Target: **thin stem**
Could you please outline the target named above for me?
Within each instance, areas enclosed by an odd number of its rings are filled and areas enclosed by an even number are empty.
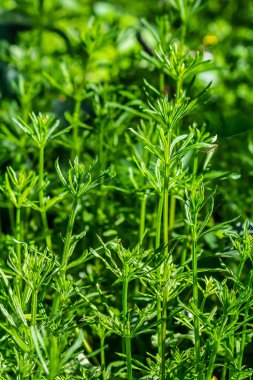
[[[227,367],[227,363],[226,362],[223,368],[222,373],[221,380],[226,380]]]
[[[140,217],[140,221],[139,236],[139,241],[142,243],[143,238],[145,230],[146,212],[147,195],[145,194],[144,194],[141,199]]]
[[[174,195],[172,193],[170,203],[170,207],[169,224],[169,229],[171,232],[171,234],[174,228],[175,220],[176,204],[176,199]]]
[[[247,323],[244,323],[243,328],[242,340],[241,341],[240,350],[238,356],[238,367],[240,371],[242,369],[242,365],[244,352],[246,342],[246,338],[247,334],[246,331],[247,327]],[[249,313],[249,310],[251,299],[250,297],[247,301],[245,309],[244,317],[244,321],[246,321],[248,317]],[[252,270],[250,274],[249,289],[253,288],[252,287],[252,276],[253,272]]]
[[[155,247],[157,250],[160,246],[161,230],[162,217],[163,207],[163,193],[161,193],[160,195],[159,193],[159,198],[157,211],[156,226],[156,238]],[[161,358],[162,356],[162,326],[160,322],[161,322],[162,316],[162,309],[160,295],[160,289],[158,290],[157,303],[157,317],[158,327],[157,331],[158,335],[158,352],[160,356]],[[161,270],[160,266],[157,270],[157,277],[160,281],[161,275]]]
[[[100,338],[100,347],[101,351],[100,352],[100,356],[102,372],[102,378],[103,380],[107,380],[106,370],[105,353],[105,347],[104,349],[105,341],[105,336],[103,333]]]
[[[64,269],[62,270],[66,271],[65,267],[66,267],[68,262],[69,256],[70,247],[71,243],[71,239],[73,230],[74,223],[77,211],[78,199],[79,198],[75,197],[73,202],[72,207],[69,218],[65,240],[64,248],[63,252],[62,265]]]
[[[123,276],[123,288],[122,299],[123,315],[124,331],[125,351],[126,355],[127,373],[127,380],[132,380],[132,366],[131,347],[130,326],[130,324],[128,318],[128,280],[127,276]],[[127,266],[125,270],[127,274]]]
[[[31,308],[31,323],[34,327],[36,325],[37,311],[37,292],[35,289],[32,293]]]
[[[16,238],[20,243],[21,239],[21,209],[19,206],[16,210]],[[21,263],[21,246],[18,242],[17,244],[17,255],[19,263]]]
[[[168,276],[166,274],[165,276],[164,285],[163,298],[162,317],[162,368],[162,380],[166,379],[165,378],[166,362],[166,338],[167,320],[167,308],[168,296],[169,296],[167,280],[168,280]],[[167,273],[167,271],[164,272]]]
[[[139,237],[139,241],[141,245],[143,242],[144,235],[145,231],[146,217],[146,208],[147,198],[147,194],[144,193],[141,198],[140,203],[141,203],[140,212],[140,218]],[[139,290],[139,285],[140,283],[138,279],[136,279],[135,284],[135,293],[137,294]],[[146,285],[143,284],[142,288],[141,286],[141,292],[144,293],[146,292]]]
[[[169,168],[170,158],[169,154],[171,141],[171,129],[169,129],[167,139],[168,145],[167,150],[165,153],[165,162],[164,189],[163,217],[163,236],[165,247],[165,255],[166,259],[165,261],[165,265],[163,265],[164,271],[163,277],[164,277],[163,295],[162,316],[162,324],[161,328],[162,334],[162,354],[161,375],[162,380],[166,379],[165,378],[165,369],[166,347],[166,338],[167,316],[168,290],[167,282],[169,275],[167,261],[168,263],[168,255],[169,249],[168,251],[169,237],[169,193],[168,189],[169,177]]]
[[[167,313],[167,300],[168,296],[167,283],[167,272],[166,268],[167,266],[165,262],[164,271],[164,276],[163,274],[164,279],[163,292],[162,315],[161,331],[162,347],[162,367],[161,365],[162,373],[162,380],[166,379],[165,378],[165,368],[166,346],[166,335]],[[165,177],[164,199],[163,212],[163,226],[164,240],[164,244],[166,244],[165,251],[165,255],[167,260],[168,252],[168,220],[169,214],[168,193],[168,189],[166,177]],[[165,175],[166,176],[167,176],[167,169]]]
[[[207,375],[206,380],[212,380],[213,367],[214,367],[215,362],[217,354],[219,342],[217,341],[215,341],[213,346],[211,354],[207,371]]]
[[[176,103],[177,105],[181,97],[181,92],[183,84],[183,79],[182,75],[179,75],[176,83]]]
[[[197,269],[198,271],[197,262],[196,240],[196,216],[195,218],[195,224],[193,228],[192,245],[192,263],[193,285],[193,299],[196,310],[199,310],[198,291],[198,278]],[[198,317],[194,315],[194,326],[195,348],[195,356],[196,368],[196,372],[199,376],[200,349],[200,339],[199,330],[200,326],[199,325],[199,321]]]
[[[81,108],[82,98],[78,96],[76,100],[75,105],[73,117],[73,125],[72,123],[73,131],[73,136],[74,148],[73,150],[74,156],[79,156],[80,150],[79,128],[79,124],[80,112]]]
[[[16,210],[16,238],[20,243],[21,239],[21,209],[19,206]],[[21,251],[21,244],[19,243],[16,244],[18,262],[19,262],[20,266],[22,264]],[[21,277],[15,281],[17,285],[19,287],[20,293],[22,290],[22,279]]]
[[[180,265],[183,266],[185,265],[187,250],[188,243],[189,241],[188,237],[189,231],[188,224],[187,226],[185,222],[185,235],[187,236],[184,241],[182,248],[181,256]]]
[[[194,152],[194,156],[193,167],[193,174],[194,178],[196,178],[198,169],[198,152]]]
[[[46,243],[49,250],[52,250],[52,246],[50,234],[48,226],[47,217],[46,212],[44,206],[44,148],[42,145],[39,150],[39,198],[41,213],[42,222],[43,228],[45,232]]]
[[[230,357],[230,361],[232,362],[234,361],[235,353],[235,337],[236,336],[232,335],[229,341],[230,343],[230,350],[231,354]],[[243,259],[242,261],[241,259],[239,266],[237,275],[238,279],[240,279],[243,268],[244,267],[245,259]],[[231,366],[229,370],[229,375],[231,379],[233,377],[234,371],[233,367]],[[243,354],[243,350],[242,352],[240,348],[239,356],[239,360],[242,360]],[[234,284],[234,289],[235,291],[238,290],[238,283]]]
[[[62,268],[60,272],[61,279],[64,280],[65,278],[66,268],[70,254],[71,240],[73,229],[75,218],[77,212],[78,198],[76,197],[75,196],[72,206],[69,217],[67,228],[63,252],[62,263]],[[51,311],[51,315],[55,315],[58,310],[60,303],[60,293],[58,293],[54,298],[54,299]]]

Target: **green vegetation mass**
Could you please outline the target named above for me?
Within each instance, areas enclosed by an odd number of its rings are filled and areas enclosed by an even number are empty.
[[[252,379],[253,329],[253,208],[253,120],[252,116],[253,4],[250,0],[117,0],[4,0],[0,5],[0,309],[0,380],[121,380],[233,380]]]

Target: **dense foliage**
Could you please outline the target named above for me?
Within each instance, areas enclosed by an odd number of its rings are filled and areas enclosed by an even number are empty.
[[[253,58],[251,19],[253,15],[253,5],[251,1],[187,0],[136,1],[24,0],[6,0],[0,7],[0,87],[1,95],[0,118],[0,244],[1,248],[0,271],[0,379],[63,380],[77,379],[230,380],[251,379],[253,283],[252,212],[253,140],[251,110],[253,101],[251,73]]]

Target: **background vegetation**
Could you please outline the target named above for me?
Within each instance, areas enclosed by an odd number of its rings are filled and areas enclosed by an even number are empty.
[[[253,152],[252,91],[253,33],[252,29],[253,5],[249,0],[206,0],[120,1],[38,0],[6,0],[0,7],[0,170],[1,287],[0,298],[0,379],[7,379],[204,379],[251,379],[253,373],[250,360],[252,353],[252,200]]]

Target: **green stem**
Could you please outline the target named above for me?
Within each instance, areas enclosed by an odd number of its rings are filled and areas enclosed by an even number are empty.
[[[243,331],[241,343],[240,347],[240,351],[238,357],[238,367],[240,371],[242,369],[242,365],[244,352],[246,342],[246,338],[247,334],[246,331],[247,327],[247,323],[246,322],[243,326]],[[246,304],[244,316],[244,321],[246,321],[248,317],[249,313],[249,309],[251,300],[251,298],[249,298]],[[249,289],[253,288],[252,287],[252,276],[253,272],[252,270],[250,274]]]
[[[219,342],[217,341],[215,341],[212,350],[211,355],[209,361],[209,363],[207,371],[207,375],[206,380],[211,380],[212,378],[213,369],[215,362],[217,354]]]
[[[225,361],[225,364],[223,368],[222,373],[221,380],[226,380],[227,367],[227,363]]]
[[[100,356],[102,372],[102,378],[103,380],[107,380],[106,369],[105,355],[105,351],[104,347],[105,345],[105,336],[103,333],[100,339],[100,348],[101,346]]]
[[[70,254],[71,242],[71,240],[73,229],[75,218],[77,212],[78,198],[76,197],[75,196],[72,206],[69,217],[67,228],[63,252],[62,263],[62,268],[60,272],[61,279],[64,280],[65,278],[66,270],[66,266],[67,266]],[[60,293],[58,293],[54,298],[54,299],[51,311],[51,315],[53,315],[57,313],[60,303]]]
[[[235,357],[235,337],[233,334],[230,338],[229,343],[230,341],[230,351],[231,353],[230,357],[230,361],[233,362]],[[241,259],[239,266],[237,276],[240,281],[241,274],[244,266],[245,260],[246,259],[242,260]],[[231,379],[234,374],[234,370],[232,366],[230,366],[229,371],[229,375]],[[234,283],[234,291],[238,291],[238,288],[239,286],[237,282],[235,285]],[[242,360],[242,357],[240,357],[240,353],[243,357],[243,353],[240,348],[239,359],[240,360]]]
[[[140,218],[139,237],[139,241],[141,245],[143,242],[144,235],[145,231],[146,215],[146,208],[147,198],[147,194],[144,193],[141,198],[140,203],[141,203],[140,212]],[[136,279],[135,282],[135,294],[137,294],[139,290],[139,285],[140,283],[138,279]],[[141,288],[141,292],[144,293],[146,292],[146,284],[143,284]]]
[[[72,207],[69,218],[65,240],[63,254],[62,262],[63,270],[66,271],[65,267],[67,266],[68,261],[70,253],[71,240],[73,229],[74,224],[77,211],[78,199],[79,198],[75,197],[73,202]]]
[[[164,193],[163,218],[163,223],[164,243],[166,246],[165,251],[166,261],[165,259],[164,271],[163,292],[162,315],[161,331],[162,347],[162,363],[161,367],[162,373],[162,380],[166,379],[165,378],[165,368],[166,346],[166,336],[167,314],[167,301],[168,296],[167,285],[167,265],[166,265],[168,253],[168,224],[169,210],[168,197],[167,174],[167,169],[165,174]]]
[[[197,175],[198,165],[198,152],[194,152],[194,156],[193,167],[193,175],[195,179]]]
[[[141,199],[140,215],[140,219],[139,236],[139,241],[142,243],[143,238],[145,230],[146,212],[147,195],[145,194],[144,194]]]
[[[31,310],[31,323],[34,327],[36,325],[37,311],[37,301],[38,303],[37,296],[37,291],[33,291],[32,293]]]
[[[82,98],[78,96],[76,99],[73,117],[73,126],[72,124],[73,130],[73,142],[74,148],[73,150],[74,156],[79,156],[80,150],[80,144],[81,140],[79,138],[79,124],[80,112],[81,108]]]
[[[182,266],[186,265],[185,264],[187,253],[187,249],[189,241],[188,234],[189,236],[189,229],[187,224],[185,222],[185,233],[186,237],[183,244],[182,248],[180,264]]]
[[[163,208],[163,193],[161,193],[160,195],[159,193],[159,198],[157,211],[156,226],[156,235],[155,248],[157,249],[160,247],[161,231],[162,216]],[[160,289],[158,290],[157,303],[157,317],[158,327],[157,331],[158,339],[158,352],[160,357],[162,357],[162,327],[161,323],[162,315],[162,309],[160,295]],[[160,266],[157,270],[157,277],[160,282],[161,274],[161,270]]]
[[[163,294],[162,317],[162,324],[161,328],[162,334],[162,355],[161,372],[161,376],[162,380],[166,379],[165,378],[165,370],[166,348],[166,338],[167,316],[168,290],[167,282],[169,275],[167,261],[168,263],[168,255],[169,249],[168,251],[169,237],[169,193],[168,189],[169,177],[169,171],[170,153],[169,155],[171,140],[171,129],[169,129],[167,138],[168,144],[167,150],[165,153],[165,162],[164,189],[163,217],[163,236],[165,247],[165,263],[163,266],[164,271],[163,278],[164,276]]]
[[[21,209],[19,206],[16,210],[16,238],[20,243],[21,239]],[[20,264],[21,264],[21,246],[18,242],[17,244],[17,257]]]
[[[182,75],[179,75],[176,83],[176,103],[177,105],[181,97],[181,92],[183,84],[183,79]]]
[[[16,238],[20,243],[21,239],[21,209],[19,206],[16,210]],[[21,251],[21,244],[19,243],[16,244],[18,262],[19,262],[20,266],[22,264]],[[20,293],[22,293],[22,279],[21,277],[15,281],[17,286],[19,287]]]
[[[199,310],[198,291],[198,278],[197,269],[198,271],[197,262],[196,240],[196,218],[195,216],[195,221],[193,229],[192,240],[192,262],[193,284],[193,299],[196,310]],[[199,325],[199,321],[198,317],[194,315],[194,326],[195,348],[195,352],[196,372],[199,376],[200,349],[200,339],[199,330],[200,326]]]
[[[43,228],[45,232],[46,243],[49,250],[52,250],[52,246],[50,234],[48,226],[47,217],[46,212],[44,206],[44,147],[42,146],[39,151],[39,198],[41,213],[42,222]]]
[[[132,364],[131,345],[130,328],[130,324],[128,318],[128,280],[127,276],[123,276],[123,286],[122,301],[123,313],[124,333],[125,351],[126,355],[127,373],[127,380],[132,380]],[[128,268],[125,268],[126,274]]]
[[[167,318],[167,307],[168,297],[169,293],[168,292],[167,280],[168,280],[167,276],[165,274],[164,285],[163,297],[162,316],[162,363],[161,367],[162,371],[162,380],[166,379],[165,378],[166,364],[166,338]]]
[[[172,193],[171,197],[170,206],[169,225],[169,229],[171,232],[171,234],[174,228],[175,222],[176,203],[176,199],[174,195]]]

